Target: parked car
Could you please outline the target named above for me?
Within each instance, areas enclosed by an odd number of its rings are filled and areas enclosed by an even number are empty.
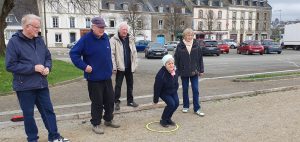
[[[77,42],[78,41],[74,41],[74,42],[67,44],[67,48],[72,49],[70,48],[74,48],[73,47]]]
[[[214,55],[214,54],[218,56],[220,55],[220,48],[218,48],[218,42],[215,40],[199,40],[200,47],[202,48],[203,55]]]
[[[247,54],[260,53],[258,54],[263,55],[264,53],[264,48],[259,41],[255,40],[248,40],[243,42],[242,42],[238,48],[237,49],[237,53],[240,54],[242,53]]]
[[[180,41],[170,41],[168,42],[164,45],[165,49],[166,47],[168,51],[174,51],[174,50],[177,46],[179,42]]]
[[[276,42],[275,42],[271,39],[265,39],[261,41],[261,42],[264,47],[264,53],[266,54],[270,54],[272,52],[276,52],[277,54],[281,54],[282,50],[282,48],[280,44]]]
[[[228,44],[231,49],[235,49],[239,46],[238,45],[235,40],[231,39],[224,39],[223,41],[227,44]]]
[[[150,42],[146,48],[145,49],[145,57],[149,59],[150,58],[158,57],[162,58],[164,55],[168,54],[168,53],[167,49],[163,46],[163,44],[156,42]]]
[[[136,46],[137,52],[144,51],[147,46],[150,42],[149,40],[140,40],[136,41],[135,45],[136,43]]]
[[[218,41],[218,48],[220,48],[221,53],[225,53],[228,54],[229,52],[229,46],[226,42],[222,41]]]

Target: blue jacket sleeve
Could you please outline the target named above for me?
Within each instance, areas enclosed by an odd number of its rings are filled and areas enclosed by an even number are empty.
[[[9,41],[9,42],[6,49],[5,64],[6,62],[6,70],[9,72],[20,74],[30,74],[35,73],[34,65],[32,64],[28,64],[20,63],[18,60],[18,52],[13,43],[13,41]]]
[[[163,79],[160,73],[160,72],[156,75],[154,85],[154,92],[153,103],[157,103],[159,99],[159,97],[161,94],[163,86]]]
[[[86,69],[87,65],[82,59],[81,57],[83,56],[84,44],[84,42],[81,38],[74,46],[70,51],[69,53],[71,60],[76,67],[84,71]]]

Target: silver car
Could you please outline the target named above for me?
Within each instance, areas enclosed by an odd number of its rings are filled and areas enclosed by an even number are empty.
[[[177,46],[179,42],[180,41],[170,41],[168,42],[164,45],[165,49],[166,47],[168,51],[174,51],[174,50]]]
[[[238,45],[237,44],[235,41],[236,40],[230,39],[224,39],[223,41],[227,44],[228,44],[231,49],[236,49]]]

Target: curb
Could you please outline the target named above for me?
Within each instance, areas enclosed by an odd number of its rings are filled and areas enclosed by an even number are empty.
[[[236,98],[249,97],[275,92],[281,92],[300,89],[300,85],[295,85],[297,86],[290,86],[261,90],[252,91],[244,92],[240,92],[236,93],[219,95],[213,96],[205,96],[201,98],[201,102],[219,101],[222,100]],[[140,106],[136,108],[125,106],[124,105],[120,111],[115,111],[114,114],[118,114],[134,112],[139,111],[161,108],[165,106],[164,102],[159,102],[159,103],[155,105],[152,103],[143,104],[139,105]],[[83,112],[66,114],[64,115],[57,115],[56,117],[57,121],[67,120],[76,119],[80,119],[89,118],[90,116],[90,111],[85,111]],[[0,122],[0,128],[2,128],[14,126],[18,126],[23,125],[23,122],[16,122],[6,121],[4,122]],[[36,121],[41,121],[41,118],[35,118]],[[182,100],[180,100],[180,105],[182,105]]]
[[[277,80],[292,79],[296,78],[300,78],[300,76],[294,75],[286,75],[288,76],[284,76],[270,77],[265,78],[251,79],[242,79],[238,78],[231,80],[234,82],[251,82],[264,81]]]

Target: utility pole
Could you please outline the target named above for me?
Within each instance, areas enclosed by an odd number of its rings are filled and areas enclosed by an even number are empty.
[[[45,37],[45,41],[46,47],[48,47],[47,36],[47,30],[46,17],[46,0],[43,0],[43,6],[44,12],[43,10],[44,14],[43,12],[44,22],[44,29],[45,35],[44,33]]]

